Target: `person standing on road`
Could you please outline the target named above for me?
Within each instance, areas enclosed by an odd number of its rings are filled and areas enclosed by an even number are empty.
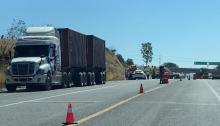
[[[152,79],[155,79],[156,77],[156,67],[154,66],[152,74]]]
[[[159,67],[160,71],[160,84],[164,83],[163,82],[163,76],[165,69],[164,71],[164,66],[161,66]]]
[[[147,74],[147,78],[149,81],[149,76],[150,76],[148,71]]]

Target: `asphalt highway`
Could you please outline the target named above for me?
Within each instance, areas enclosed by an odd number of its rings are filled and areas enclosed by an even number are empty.
[[[13,93],[4,92],[0,94],[0,125],[9,126],[61,126],[65,121],[68,103],[72,103],[75,120],[79,126],[216,126],[220,124],[220,80],[170,80],[169,84],[161,85],[159,84],[159,80],[138,80],[128,81],[111,81],[104,85],[99,85],[83,87],[75,87],[64,89],[57,89],[49,91],[33,91],[31,92],[23,90]],[[143,84],[145,94],[138,94],[140,85]]]

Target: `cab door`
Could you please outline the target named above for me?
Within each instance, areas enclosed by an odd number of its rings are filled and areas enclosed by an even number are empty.
[[[62,76],[61,71],[61,65],[59,61],[59,56],[57,48],[55,44],[51,44],[50,51],[50,64],[52,72],[52,81],[53,85],[60,85],[61,83],[61,74]]]

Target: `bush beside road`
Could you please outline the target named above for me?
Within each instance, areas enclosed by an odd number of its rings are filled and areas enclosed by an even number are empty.
[[[5,76],[4,72],[1,71],[0,74],[0,89],[3,88],[4,88]]]
[[[4,88],[5,87],[4,82],[5,84],[5,73],[7,66],[6,61],[2,60],[0,60],[0,89]]]
[[[0,89],[4,88],[5,87],[4,82],[5,84],[5,73],[7,66],[8,65],[4,62],[6,61],[0,60]]]
[[[4,87],[5,77],[5,71],[8,65],[7,64],[9,60],[10,54],[10,53],[13,54],[13,52],[14,54],[13,49],[15,45],[15,40],[7,39],[0,39],[0,89]]]

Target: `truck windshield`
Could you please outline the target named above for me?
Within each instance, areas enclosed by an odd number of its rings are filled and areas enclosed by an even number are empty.
[[[25,46],[23,45],[21,46],[17,46],[15,50],[15,56],[14,54],[15,59],[17,57],[35,57],[48,56],[49,54],[49,45],[25,45]]]

